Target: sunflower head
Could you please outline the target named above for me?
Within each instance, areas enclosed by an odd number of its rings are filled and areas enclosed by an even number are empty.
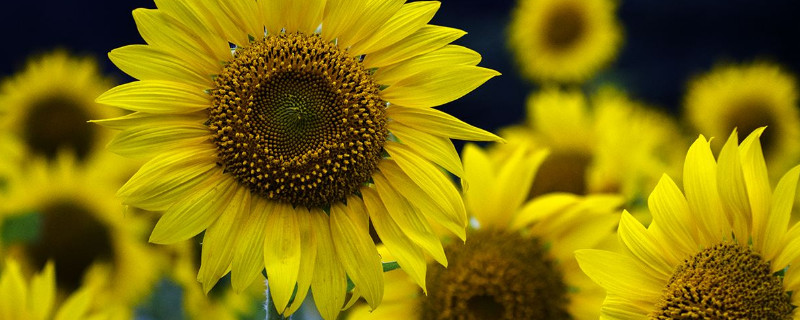
[[[518,0],[508,32],[508,42],[520,66],[525,77],[540,82],[582,82],[589,79],[610,62],[616,55],[622,41],[621,27],[615,16],[616,2],[612,0]]]
[[[689,122],[699,133],[712,136],[724,136],[736,127],[741,132],[750,132],[762,126],[768,126],[761,139],[764,150],[764,155],[771,166],[778,170],[772,172],[783,172],[795,164],[797,158],[800,154],[800,146],[796,142],[800,137],[800,114],[797,110],[798,89],[795,78],[778,65],[767,62],[755,62],[747,64],[717,66],[712,70],[695,78],[689,83],[684,105],[684,111]],[[778,176],[774,176],[772,180],[777,180]]]
[[[334,319],[344,303],[348,277],[355,285],[354,298],[361,296],[374,308],[381,302],[383,291],[380,258],[369,235],[370,223],[391,250],[406,252],[398,262],[423,285],[425,272],[415,267],[424,262],[423,249],[443,264],[447,262],[429,218],[463,239],[467,222],[464,206],[454,185],[440,167],[462,177],[463,169],[450,139],[499,140],[495,135],[471,126],[433,107],[455,100],[497,75],[496,71],[478,67],[480,55],[469,49],[449,43],[466,34],[460,30],[428,24],[439,7],[439,2],[423,2],[350,0],[186,1],[157,1],[158,10],[136,9],[133,16],[146,45],[132,45],[113,50],[108,56],[116,65],[139,81],[117,86],[97,98],[99,102],[135,111],[124,117],[96,121],[121,131],[108,147],[119,154],[149,160],[117,193],[125,203],[151,211],[165,211],[150,237],[154,243],[173,243],[204,232],[199,278],[206,292],[230,270],[233,287],[238,291],[248,287],[265,267],[273,304],[284,316],[295,312],[310,288],[324,318]]]
[[[701,135],[689,149],[684,168],[683,193],[669,176],[664,176],[650,196],[648,204],[654,220],[647,228],[624,212],[619,224],[619,240],[625,247],[621,252],[581,250],[576,253],[581,267],[589,276],[608,291],[603,308],[604,315],[611,318],[632,319],[647,317],[655,319],[670,319],[688,316],[723,319],[794,319],[798,298],[791,293],[798,291],[800,275],[790,267],[799,259],[797,248],[800,225],[788,226],[800,172],[800,165],[786,173],[774,189],[770,187],[766,165],[759,140],[764,127],[753,132],[739,145],[735,129],[715,160],[708,141]]]
[[[109,141],[111,134],[109,130],[88,124],[87,120],[120,115],[119,111],[105,108],[94,102],[95,97],[111,87],[111,82],[100,75],[97,64],[93,59],[74,57],[63,51],[56,51],[31,60],[23,71],[5,80],[0,86],[0,113],[5,113],[0,123],[0,129],[19,138],[27,155],[55,159],[60,151],[73,152],[77,158],[83,161],[101,155],[102,146]]]

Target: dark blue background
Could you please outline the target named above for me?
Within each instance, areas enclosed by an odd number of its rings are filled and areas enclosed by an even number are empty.
[[[739,62],[766,59],[780,63],[793,73],[800,72],[800,23],[797,0],[668,0],[628,0],[621,2],[618,13],[625,29],[625,43],[616,62],[600,77],[616,82],[628,89],[637,98],[673,111],[678,109],[685,90],[685,81],[693,75],[707,71],[718,61]],[[120,82],[131,80],[107,61],[106,53],[113,48],[133,43],[142,43],[131,16],[131,10],[138,7],[155,7],[151,0],[93,0],[7,2],[0,11],[0,23],[3,45],[0,75],[5,76],[21,69],[29,55],[48,51],[54,48],[64,48],[76,53],[94,55],[102,62],[102,70]],[[464,29],[470,33],[456,42],[484,54],[482,65],[502,72],[503,76],[494,79],[461,100],[441,108],[472,124],[491,130],[520,121],[523,117],[525,97],[536,86],[523,80],[516,71],[506,47],[504,35],[514,2],[483,0],[445,0],[432,23]]]

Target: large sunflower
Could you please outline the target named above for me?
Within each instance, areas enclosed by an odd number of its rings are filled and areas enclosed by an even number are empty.
[[[683,147],[680,133],[672,118],[631,99],[623,92],[610,87],[599,90],[589,99],[579,91],[564,91],[550,87],[531,95],[528,101],[527,123],[501,130],[509,144],[496,146],[502,151],[493,154],[500,157],[507,157],[512,151],[502,152],[505,148],[513,150],[516,143],[532,143],[551,149],[551,154],[543,163],[531,192],[531,197],[554,192],[568,192],[577,194],[616,193],[624,195],[628,201],[634,201],[655,185],[661,172],[673,170],[676,156]]]
[[[771,188],[759,138],[764,128],[758,128],[739,145],[735,130],[715,160],[708,141],[701,135],[689,149],[684,168],[684,192],[665,174],[648,201],[654,220],[647,229],[624,212],[619,225],[619,239],[626,249],[621,253],[596,250],[583,250],[576,253],[581,268],[595,281],[609,291],[603,306],[603,316],[612,319],[669,319],[684,318],[729,319],[799,319],[795,311],[800,295],[795,294],[800,287],[800,274],[794,268],[800,258],[800,223],[788,230],[800,166],[795,167],[785,174],[775,188]]]
[[[465,34],[460,30],[427,24],[439,7],[439,2],[371,1],[363,0],[181,1],[156,1],[157,10],[136,9],[133,16],[147,45],[131,45],[113,50],[108,56],[122,70],[140,80],[113,88],[98,98],[99,102],[135,111],[129,116],[100,122],[123,131],[110,143],[110,149],[120,154],[149,159],[118,193],[125,203],[149,210],[166,212],[155,227],[150,240],[156,243],[171,243],[189,238],[205,230],[200,278],[206,290],[230,270],[234,289],[241,290],[251,284],[265,267],[275,308],[285,314],[292,314],[310,288],[323,316],[333,320],[343,304],[348,276],[373,308],[380,303],[383,291],[381,260],[368,233],[369,220],[392,224],[402,231],[392,236],[409,240],[408,249],[438,253],[442,247],[424,216],[432,219],[463,238],[467,218],[458,191],[435,163],[460,176],[462,170],[450,138],[492,140],[499,138],[433,108],[462,96],[499,73],[476,66],[481,56],[470,49],[448,44]],[[361,195],[375,190],[379,186],[380,201],[393,203],[389,216],[366,207]],[[297,284],[297,297],[289,304]]]
[[[798,111],[798,89],[794,77],[775,64],[764,62],[757,62],[752,64],[718,66],[713,70],[694,79],[690,82],[685,101],[684,112],[689,121],[699,133],[711,136],[724,136],[736,127],[741,132],[750,132],[761,126],[769,127],[762,138],[764,155],[770,167],[774,169],[773,173],[783,173],[800,160],[800,115]],[[780,176],[772,175],[773,182]],[[720,144],[717,144],[715,150],[719,150]]]
[[[5,242],[1,244],[6,254],[16,258],[26,273],[31,273],[42,268],[47,261],[54,261],[59,295],[64,296],[85,285],[99,288],[98,297],[94,300],[96,304],[119,304],[130,307],[146,295],[164,262],[141,242],[146,233],[146,222],[131,215],[125,215],[123,206],[115,199],[113,192],[119,185],[109,183],[100,176],[110,173],[77,165],[74,158],[62,155],[49,162],[42,159],[30,162],[24,170],[18,170],[9,178],[7,194],[0,195],[0,232]]]
[[[0,275],[0,301],[0,319],[7,320],[72,320],[87,319],[91,320],[114,319],[119,319],[121,309],[114,305],[107,305],[99,309],[92,309],[93,302],[99,295],[93,287],[83,287],[67,298],[62,302],[58,301],[56,291],[56,281],[53,263],[47,263],[41,271],[29,277],[25,277],[18,262],[12,259],[7,259],[2,267],[2,275]]]
[[[96,164],[103,161],[96,159],[105,157],[104,145],[111,140],[112,131],[87,123],[88,120],[122,115],[121,110],[113,110],[94,102],[95,98],[112,86],[111,81],[102,77],[98,70],[96,61],[87,57],[73,57],[62,51],[56,51],[30,60],[23,72],[4,80],[0,86],[0,133],[19,140],[18,144],[23,146],[22,152],[18,152],[12,155],[5,154],[4,162],[21,162],[30,157],[44,157],[53,160],[61,150],[72,152],[83,163]]]
[[[524,76],[539,82],[582,82],[592,77],[601,69],[611,62],[616,55],[623,39],[620,25],[615,16],[616,0],[518,0],[508,32],[508,43],[516,58]]]
[[[455,240],[443,249],[451,260],[447,269],[433,264],[416,266],[428,272],[427,289],[424,293],[408,284],[418,282],[425,290],[424,280],[405,277],[392,272],[386,274],[386,279],[393,285],[387,287],[387,300],[381,308],[370,313],[365,306],[354,309],[350,319],[597,319],[604,292],[580,271],[574,256],[575,249],[607,246],[619,216],[612,213],[623,201],[622,197],[607,195],[594,195],[585,197],[564,193],[551,194],[528,200],[528,194],[547,152],[518,146],[512,156],[504,161],[495,161],[481,149],[473,145],[467,145],[463,152],[465,176],[468,183],[463,194],[473,223],[465,245]],[[393,257],[403,262],[399,243],[384,241],[389,254],[383,258]],[[378,223],[374,226],[379,235],[388,231]]]

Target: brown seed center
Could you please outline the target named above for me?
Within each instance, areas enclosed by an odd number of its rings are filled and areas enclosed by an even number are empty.
[[[91,117],[84,108],[70,98],[54,96],[46,98],[34,103],[23,122],[23,130],[22,134],[26,143],[34,152],[45,156],[50,159],[54,159],[59,150],[64,149],[74,151],[79,159],[83,159],[92,151],[93,143],[96,138],[96,128],[87,122]]]
[[[554,7],[546,19],[544,31],[545,33],[545,40],[548,47],[558,51],[566,50],[570,48],[581,39],[586,31],[586,23],[584,13],[580,8],[573,4],[566,2]]]
[[[317,35],[293,34],[272,35],[247,47],[237,49],[235,56],[216,79],[216,87],[212,92],[213,103],[209,116],[209,128],[213,131],[221,166],[255,194],[271,199],[288,202],[296,206],[323,207],[344,199],[369,180],[381,157],[383,145],[387,137],[385,105],[379,94],[379,87],[358,61]]]

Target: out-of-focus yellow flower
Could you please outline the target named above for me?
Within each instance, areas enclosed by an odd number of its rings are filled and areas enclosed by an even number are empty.
[[[17,261],[8,258],[2,268],[2,275],[0,275],[0,301],[0,320],[106,320],[119,319],[121,309],[113,304],[103,306],[97,309],[93,309],[94,301],[98,296],[98,292],[91,287],[87,286],[82,287],[65,299],[59,299],[56,290],[55,268],[52,262],[46,264],[41,271],[29,277],[25,277]]]
[[[413,266],[428,271],[427,294],[416,289],[411,284],[421,279],[411,279],[393,271],[386,274],[387,292],[383,307],[371,312],[364,305],[354,309],[349,319],[533,319],[597,319],[604,292],[580,271],[574,256],[574,249],[608,247],[619,215],[613,213],[623,201],[623,197],[608,195],[591,195],[586,197],[564,193],[555,193],[528,200],[531,187],[537,183],[533,177],[542,172],[539,166],[547,155],[547,151],[518,145],[510,157],[498,162],[475,145],[467,145],[463,153],[466,184],[464,195],[473,226],[465,244],[452,240],[444,249],[451,260],[446,269],[433,264]],[[388,252],[383,259],[401,259],[404,252],[395,249],[398,245],[389,241],[384,243]],[[377,223],[374,227],[378,233],[387,232]]]
[[[764,129],[760,128],[750,134],[739,146],[736,131],[731,134],[716,161],[706,138],[701,135],[689,149],[684,163],[683,191],[665,174],[648,199],[653,220],[647,229],[624,211],[619,226],[618,237],[624,248],[616,252],[597,250],[579,250],[576,254],[581,268],[595,281],[608,291],[602,310],[606,319],[673,319],[690,315],[697,318],[730,319],[798,319],[795,309],[800,299],[796,293],[800,288],[800,273],[793,268],[800,261],[800,223],[788,228],[800,170],[800,166],[796,166],[784,175],[773,191],[770,184],[759,139]]]
[[[456,100],[499,73],[477,66],[481,58],[477,52],[450,43],[466,33],[460,30],[427,24],[439,7],[439,2],[373,1],[369,0],[177,1],[156,1],[157,9],[137,9],[132,14],[146,45],[129,45],[109,52],[111,61],[138,81],[118,86],[98,97],[99,102],[136,112],[130,115],[98,122],[122,130],[108,147],[119,154],[149,160],[118,192],[124,203],[147,210],[166,211],[153,230],[150,241],[165,244],[188,239],[205,230],[199,278],[207,291],[230,270],[233,287],[240,292],[251,285],[265,268],[274,307],[285,316],[294,313],[310,290],[324,319],[335,319],[344,303],[348,277],[369,304],[377,308],[383,296],[382,265],[369,233],[368,221],[383,220],[402,231],[390,236],[414,238],[407,250],[426,250],[438,254],[441,246],[425,216],[463,237],[467,221],[462,200],[452,182],[435,164],[461,175],[461,164],[450,139],[499,140],[496,136],[432,108]],[[372,191],[379,207],[368,205],[361,195]]]
[[[781,174],[800,161],[800,115],[798,111],[798,90],[795,78],[775,64],[763,62],[740,65],[722,65],[715,68],[710,72],[697,77],[690,82],[685,101],[684,112],[687,119],[699,133],[714,137],[724,136],[737,127],[739,132],[750,132],[762,126],[768,127],[762,138],[765,159],[772,170],[771,180],[775,183]],[[713,146],[719,151],[721,142]]]
[[[495,156],[505,157],[510,153],[501,151],[518,143],[531,143],[551,150],[551,154],[543,163],[531,192],[531,197],[554,192],[568,192],[578,194],[615,193],[624,195],[629,202],[642,198],[656,183],[663,172],[674,172],[680,169],[675,164],[681,155],[680,150],[684,147],[679,129],[672,118],[631,99],[624,92],[611,88],[603,88],[591,97],[591,102],[580,91],[564,91],[554,88],[548,88],[529,96],[527,124],[510,127],[500,131],[509,143],[505,145],[497,145]]]
[[[508,32],[508,43],[514,54],[524,76],[539,82],[582,82],[592,77],[614,59],[623,40],[621,27],[615,16],[616,1],[612,0],[518,0]]]
[[[149,291],[165,262],[144,244],[147,223],[133,215],[126,215],[123,207],[114,196],[114,190],[119,186],[107,180],[108,171],[91,169],[77,164],[71,155],[62,154],[52,161],[41,159],[30,161],[23,170],[15,171],[8,180],[7,193],[0,195],[0,229],[6,242],[2,244],[7,254],[18,260],[23,270],[29,274],[41,269],[47,261],[54,261],[58,288],[61,295],[72,293],[83,285],[97,288],[97,297],[93,299],[95,305],[115,304],[131,307],[140,301]],[[105,169],[114,165],[100,166]]]

